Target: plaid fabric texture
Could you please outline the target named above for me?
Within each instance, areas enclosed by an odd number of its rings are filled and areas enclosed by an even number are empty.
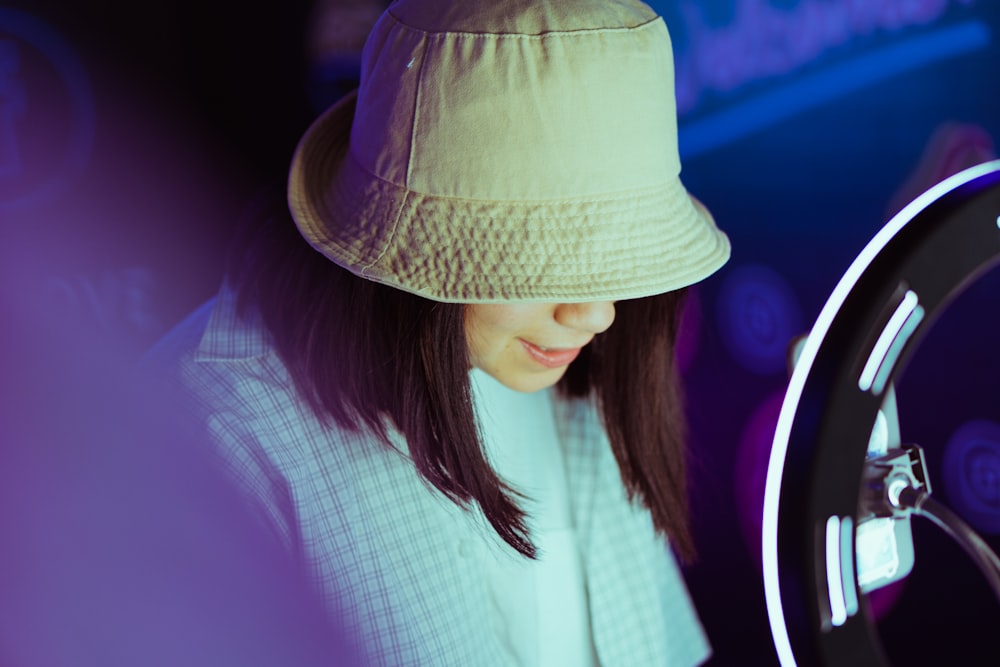
[[[277,536],[296,556],[324,597],[337,622],[367,651],[374,665],[484,667],[509,665],[511,659],[494,633],[490,595],[479,557],[482,548],[497,548],[498,539],[477,510],[462,510],[420,479],[407,456],[405,443],[397,437],[395,452],[365,433],[352,433],[322,425],[297,396],[288,375],[259,323],[236,317],[232,295],[224,288],[219,297],[180,325],[160,351],[199,404],[202,421],[230,473]],[[663,540],[654,534],[648,513],[629,504],[596,411],[584,403],[556,401],[558,424],[590,601],[593,638],[602,667],[687,666],[704,662],[711,652],[673,557]]]

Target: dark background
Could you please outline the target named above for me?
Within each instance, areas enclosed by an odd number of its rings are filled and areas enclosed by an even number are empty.
[[[688,387],[694,469],[694,511],[700,558],[686,576],[715,650],[712,666],[775,664],[763,598],[759,559],[759,511],[767,453],[787,379],[785,352],[789,339],[808,330],[833,287],[859,250],[898,208],[941,179],[965,167],[994,158],[1000,129],[1000,7],[984,0],[888,0],[864,3],[845,0],[681,0],[653,2],[671,28],[677,64],[683,178],[733,240],[732,262],[693,293],[682,356]],[[228,240],[268,188],[282,183],[294,143],[312,117],[353,84],[362,37],[382,6],[377,0],[242,2],[226,0],[32,2],[0,6],[0,276],[8,287],[77,325],[105,332],[126,355],[137,355],[217,289]],[[935,495],[965,517],[995,547],[1000,543],[1000,409],[996,367],[996,275],[986,275],[944,313],[917,352],[898,385],[902,439],[925,446]],[[966,556],[934,527],[915,521],[916,563],[912,576],[873,599],[878,631],[895,665],[996,664],[1000,607]]]

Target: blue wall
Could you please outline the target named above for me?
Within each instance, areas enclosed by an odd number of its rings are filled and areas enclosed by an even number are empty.
[[[695,482],[693,504],[701,558],[687,575],[716,652],[712,666],[774,665],[759,568],[759,508],[767,451],[786,381],[785,352],[789,338],[807,331],[844,269],[891,214],[927,187],[962,168],[994,157],[1000,136],[1000,6],[981,0],[657,0],[675,41],[684,183],[709,206],[734,243],[731,264],[696,289],[686,324],[683,362],[688,386]],[[296,50],[309,2],[284,2],[280,13],[236,0],[90,3],[25,0],[0,11],[0,277],[29,281],[48,304],[124,337],[138,350],[216,289],[226,244],[248,202],[263,184],[282,179],[291,145],[318,104],[339,95],[357,63],[356,57],[306,67]],[[914,358],[898,386],[903,437],[926,448],[935,493],[1000,549],[1000,393],[996,374],[996,275],[984,277],[943,316]],[[917,564],[911,578],[872,599],[885,646],[898,664],[996,664],[983,657],[1000,617],[983,581],[963,554],[936,530],[916,523]]]
[[[773,664],[759,573],[757,509],[763,488],[762,474],[786,379],[785,348],[789,338],[808,330],[834,285],[860,249],[895,211],[930,185],[967,166],[993,158],[1000,131],[1000,10],[995,3],[954,1],[732,0],[653,2],[671,26],[677,60],[683,176],[688,187],[707,203],[734,242],[732,263],[699,289],[698,350],[687,372],[697,474],[694,500],[702,560],[688,574],[715,645],[717,665]],[[997,278],[990,273],[943,314],[901,378],[899,388],[902,437],[926,448],[935,495],[963,514],[997,549],[1000,508],[1000,387],[996,376]],[[991,664],[989,632],[1000,619],[984,580],[954,544],[918,519],[915,532],[917,564],[908,580],[873,597],[881,637],[894,662],[920,664]]]

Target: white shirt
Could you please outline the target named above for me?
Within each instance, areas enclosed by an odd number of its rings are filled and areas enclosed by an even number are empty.
[[[528,394],[512,391],[481,370],[473,370],[471,380],[474,402],[488,457],[498,474],[512,487],[527,497],[518,502],[527,512],[531,538],[538,550],[537,561],[528,560],[501,542],[484,549],[482,555],[495,606],[495,630],[516,664],[525,667],[584,667],[597,664],[591,635],[590,618],[585,579],[571,513],[564,459],[556,429],[551,390]]]

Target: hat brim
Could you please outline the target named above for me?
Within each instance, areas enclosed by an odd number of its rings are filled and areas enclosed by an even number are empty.
[[[577,302],[632,299],[670,291],[701,281],[726,263],[731,246],[706,209],[689,196],[679,178],[655,187],[579,199],[501,202],[429,196],[380,179],[363,169],[350,153],[350,134],[357,92],[339,101],[314,122],[300,141],[291,165],[288,188],[289,206],[301,234],[318,252],[357,275],[437,301],[466,303]]]

